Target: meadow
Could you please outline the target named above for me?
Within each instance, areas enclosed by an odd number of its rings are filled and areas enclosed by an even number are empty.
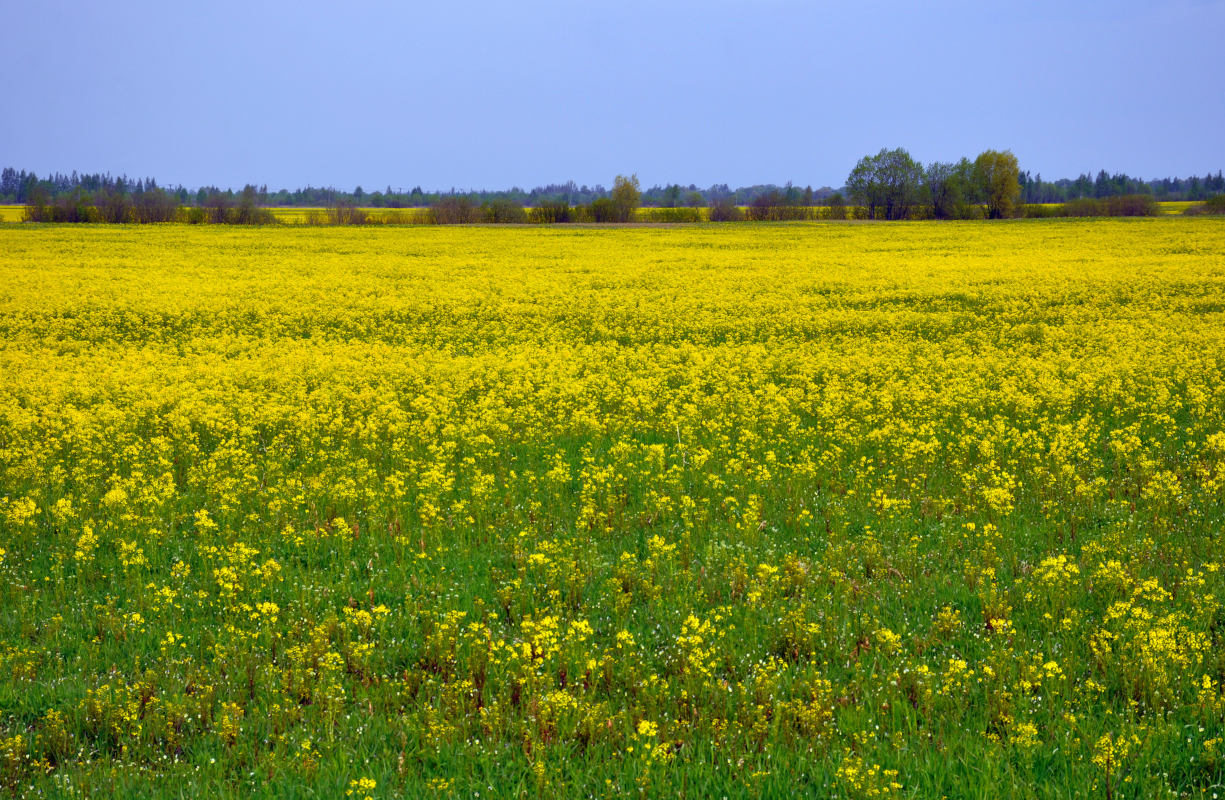
[[[951,223],[698,225],[667,227],[0,226],[0,795],[38,797],[839,797],[1217,798],[1225,777],[1225,218],[1168,218]]]

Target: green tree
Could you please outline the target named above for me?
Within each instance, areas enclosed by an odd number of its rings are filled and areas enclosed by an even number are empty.
[[[974,162],[974,181],[986,205],[988,218],[993,219],[1009,218],[1015,216],[1020,195],[1019,168],[1016,156],[1009,151],[1002,151],[987,150],[980,154]]]
[[[628,177],[621,175],[616,176],[610,198],[613,206],[613,221],[622,222],[632,221],[635,210],[639,207],[641,200],[641,192],[638,178],[635,174]]]
[[[878,154],[860,159],[848,178],[847,185],[849,193],[856,202],[866,208],[869,218],[896,220],[908,218],[913,207],[919,203],[924,183],[924,170],[903,148],[891,150],[884,148]]]
[[[52,215],[50,206],[51,200],[49,192],[41,185],[34,182],[25,192],[26,199],[24,217],[25,221],[40,222],[52,221]]]
[[[496,198],[487,201],[481,205],[480,210],[482,221],[489,223],[505,224],[514,223],[525,223],[529,220],[523,205],[508,198]]]
[[[937,219],[953,219],[957,214],[958,207],[964,202],[964,191],[956,165],[948,162],[934,162],[928,165],[925,176],[929,202],[931,206],[933,216]]]

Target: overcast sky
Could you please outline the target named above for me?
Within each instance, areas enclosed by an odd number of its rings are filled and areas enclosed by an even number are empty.
[[[309,184],[341,187],[505,188],[567,181],[610,185],[615,174],[637,172],[643,184],[782,183],[841,186],[857,158],[885,147],[905,146],[919,161],[951,160],[989,148],[1013,150],[1024,168],[1050,179],[1103,169],[1152,178],[1225,169],[1225,93],[1220,82],[1225,36],[1225,0],[958,2],[721,0],[440,2],[126,2],[0,3],[6,71],[0,129],[0,163],[40,173],[74,170],[157,177],[164,184],[240,186],[249,182],[290,189]]]

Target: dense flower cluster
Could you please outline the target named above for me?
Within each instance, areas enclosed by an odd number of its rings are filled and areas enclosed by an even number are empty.
[[[0,793],[291,795],[305,783],[321,796],[730,796],[1210,796],[1225,778],[1225,222],[1208,218],[1133,221],[591,229],[65,227],[0,229],[0,776]]]

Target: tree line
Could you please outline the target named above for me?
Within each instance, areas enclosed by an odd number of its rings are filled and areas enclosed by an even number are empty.
[[[339,204],[386,209],[432,207],[459,196],[475,207],[505,201],[527,208],[563,203],[573,208],[587,206],[597,199],[610,198],[613,190],[602,185],[579,185],[572,181],[525,190],[515,186],[506,190],[424,190],[419,186],[408,189],[388,187],[370,192],[357,185],[351,192],[324,186],[272,191],[266,186],[253,187],[258,206],[328,208]],[[156,190],[171,196],[180,207],[216,206],[219,197],[231,205],[238,205],[247,189],[237,191],[208,185],[191,190],[183,186],[163,187],[153,178],[133,178],[103,174],[55,173],[42,178],[33,173],[9,167],[0,170],[0,204],[26,204],[30,198],[56,200],[65,195],[137,195]],[[1086,173],[1074,179],[1044,180],[1041,175],[1019,170],[1020,204],[1062,203],[1083,198],[1099,199],[1125,195],[1150,194],[1157,200],[1203,200],[1225,191],[1225,176],[1220,172],[1184,178],[1176,177],[1147,181],[1119,173],[1112,175],[1103,170],[1094,177]],[[762,198],[776,206],[798,207],[827,206],[837,196],[846,198],[850,187],[802,187],[787,185],[761,184],[732,188],[725,184],[705,186],[669,184],[640,189],[640,204],[644,207],[667,208],[702,208],[721,203],[750,208]]]
[[[991,220],[1017,216],[1020,199],[1019,168],[1015,155],[1008,151],[986,150],[972,161],[964,157],[957,162],[933,162],[924,167],[903,148],[890,149],[884,148],[878,154],[862,157],[847,178],[847,191],[856,204],[864,208],[868,219],[904,220],[921,216],[939,219],[969,219],[985,216]]]
[[[1225,175],[1146,182],[1121,174],[1111,175],[1102,170],[1094,180],[1085,174],[1072,181],[1049,183],[1020,170],[1016,156],[1009,151],[985,150],[973,160],[964,157],[956,162],[933,162],[923,166],[903,148],[885,149],[861,159],[848,177],[846,190],[851,200],[861,208],[864,219],[956,219],[1069,216],[1150,216],[1160,213],[1158,201],[1180,199],[1206,202],[1188,209],[1188,213],[1215,213],[1222,202],[1214,199],[1225,193]]]
[[[183,206],[177,193],[160,187],[144,185],[127,193],[114,188],[102,188],[91,194],[80,188],[53,195],[40,186],[35,186],[27,193],[25,201],[25,220],[35,222],[85,223],[153,223],[182,222],[194,224],[274,224],[278,222],[273,212],[259,203],[259,191],[250,184],[239,193],[211,192],[197,205]]]
[[[1074,179],[1060,179],[1053,182],[1044,181],[1039,173],[1032,175],[1026,170],[1019,174],[1022,202],[1032,204],[1064,203],[1080,199],[1101,199],[1131,195],[1151,195],[1156,201],[1200,201],[1225,192],[1225,175],[1219,169],[1216,175],[1209,173],[1201,177],[1169,178],[1147,181],[1121,173],[1110,174],[1101,169],[1094,178],[1085,172]]]
[[[734,189],[720,183],[704,189],[676,184],[642,189],[636,176],[617,176],[611,189],[565,184],[501,192],[423,192],[418,186],[406,193],[388,191],[368,194],[359,186],[352,192],[327,189],[269,192],[266,186],[247,185],[240,192],[211,186],[191,191],[182,186],[161,188],[153,177],[134,180],[102,174],[54,174],[44,179],[9,167],[0,172],[0,201],[25,204],[27,220],[45,222],[172,222],[227,224],[272,224],[278,220],[268,206],[293,206],[303,201],[314,207],[303,220],[310,224],[420,223],[425,224],[502,223],[762,221],[829,219],[994,219],[1021,216],[1112,216],[1157,214],[1157,199],[1208,199],[1225,193],[1225,175],[1145,182],[1120,174],[1048,183],[1021,170],[1011,151],[986,150],[971,161],[919,163],[904,148],[886,149],[859,159],[841,190],[766,184]],[[1197,206],[1192,213],[1210,213],[1219,203]],[[375,216],[366,209],[383,209]]]

